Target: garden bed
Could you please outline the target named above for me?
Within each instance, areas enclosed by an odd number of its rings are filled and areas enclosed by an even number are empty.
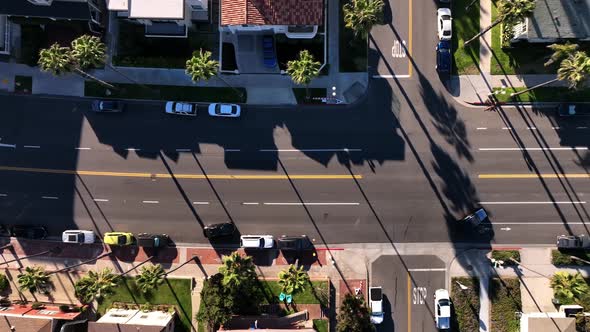
[[[314,98],[325,98],[327,95],[327,89],[323,88],[309,88],[310,98],[311,99],[307,99],[306,90],[305,88],[293,88],[293,92],[298,104],[324,104],[321,100]]]
[[[202,102],[212,102],[243,103],[247,100],[246,90],[242,88],[216,87],[173,86],[161,85],[141,85],[117,83],[111,83],[121,90],[117,91],[110,91],[111,95],[107,93],[107,89],[103,86],[96,82],[90,81],[85,81],[85,96],[92,97],[134,99],[163,100]]]
[[[511,93],[521,91],[527,88],[523,87],[517,88],[494,88],[494,91],[501,91],[505,93],[496,93],[495,95],[499,102],[587,102],[590,98],[590,88],[586,88],[575,91],[569,89],[565,87],[541,87],[522,94],[513,98],[509,96]]]
[[[353,30],[345,27],[344,18],[344,10],[339,10],[340,14],[339,23],[339,72],[366,72],[368,67],[368,42],[366,38],[359,38],[355,36]],[[345,2],[341,2],[341,6],[343,6]]]
[[[479,291],[479,281],[477,278],[461,277],[452,278],[451,297],[453,303],[453,307],[455,312],[453,316],[454,319],[452,329],[453,331],[462,332],[468,332],[477,331],[479,328],[479,312],[480,308]],[[458,283],[467,287],[464,291]]]
[[[144,25],[131,23],[123,20],[118,20],[119,30],[116,55],[113,59],[113,64],[120,66],[157,68],[185,68],[186,61],[191,57],[194,51],[201,49],[212,51],[215,57],[218,47],[218,41],[215,37],[216,33],[205,32],[194,29],[188,29],[188,38],[153,38],[145,37],[145,29]]]
[[[297,59],[301,50],[308,50],[313,57],[315,61],[322,63],[324,62],[324,36],[318,34],[312,39],[294,39],[288,38],[283,34],[275,35],[276,50],[278,65],[281,70],[286,70],[288,61]]]
[[[520,332],[520,322],[516,315],[517,312],[522,312],[522,305],[520,291],[520,281],[516,278],[505,278],[501,279],[497,278],[492,278],[490,281],[490,290],[491,312],[490,330],[496,332]]]
[[[314,319],[313,322],[313,328],[318,332],[328,332],[328,321],[323,319]]]
[[[466,7],[474,1],[472,0],[453,0],[452,4],[453,22],[452,20],[454,37],[452,40],[452,48],[454,57],[452,74],[467,75],[478,74],[479,58],[479,52],[480,44],[479,39],[475,40],[466,48],[463,47],[464,42],[479,33],[480,25],[480,5],[479,1],[475,1],[467,11]]]
[[[141,304],[149,303],[153,305],[164,304],[176,305],[178,320],[176,326],[175,331],[179,331],[187,332],[191,331],[192,308],[191,301],[191,279],[168,279],[148,296],[140,292],[135,283],[134,278],[124,278],[119,281],[117,286],[112,294],[105,296],[102,300],[98,301],[98,306],[97,310],[98,314],[102,315],[111,307],[114,302]]]
[[[516,261],[520,262],[520,252],[517,250],[493,250],[490,257],[496,260],[502,260],[504,266],[508,266],[517,265],[512,259],[516,260]]]
[[[329,291],[329,282],[325,280],[321,281],[312,281],[306,285],[304,291],[293,295],[293,302],[296,304],[319,304],[324,307],[328,307]],[[276,304],[280,303],[279,298],[281,291],[281,287],[277,281],[269,280],[261,280],[258,289],[253,290],[254,294],[258,293],[262,295],[264,299],[262,302],[263,305],[268,304]]]
[[[572,259],[571,256],[575,256],[587,261],[590,261],[590,252],[580,252],[578,251],[562,252],[556,249],[551,251],[551,264],[558,266],[565,266],[572,265],[583,266],[587,264],[579,260]]]

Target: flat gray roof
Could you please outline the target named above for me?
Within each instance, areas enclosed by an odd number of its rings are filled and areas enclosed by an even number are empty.
[[[86,2],[73,2],[53,1],[50,6],[35,5],[25,0],[0,0],[0,14],[15,16],[34,17],[44,17],[62,19],[89,20],[90,16],[88,5]]]
[[[528,39],[585,39],[590,38],[590,0],[537,0],[535,9],[533,14],[528,20],[528,30],[527,35]]]

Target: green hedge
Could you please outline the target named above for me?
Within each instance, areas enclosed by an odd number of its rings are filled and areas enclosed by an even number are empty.
[[[162,100],[184,101],[201,102],[230,102],[243,103],[247,100],[246,90],[242,88],[210,87],[177,86],[155,85],[141,85],[117,83],[111,83],[121,90],[117,91],[111,91],[111,94],[107,94],[107,89],[98,83],[93,81],[85,81],[85,96],[107,98],[139,99]]]
[[[503,265],[505,266],[518,265],[512,261],[511,258],[519,262],[520,262],[520,254],[518,250],[493,250],[491,254],[491,257],[496,260],[501,260],[505,263]]]
[[[458,332],[471,332],[479,330],[479,312],[480,308],[479,291],[479,281],[477,278],[463,277],[458,277],[456,278],[452,278],[451,293],[451,297],[455,313],[453,316],[453,322],[452,330]],[[458,283],[459,283],[467,287],[467,289],[463,290]]]
[[[588,264],[578,260],[572,259],[571,256],[578,257],[585,260],[590,261],[590,253],[586,252],[570,251],[572,252],[562,252],[556,249],[551,251],[551,263],[556,266],[573,265],[583,266]]]
[[[508,88],[504,89],[498,88],[494,88],[494,91],[501,91],[505,93],[496,93],[496,98],[501,102],[561,102],[565,101],[572,102],[582,102],[590,100],[590,88],[586,88],[575,91],[569,89],[565,87],[541,87],[519,95],[514,98],[509,97],[511,93],[524,90],[525,88],[520,87],[516,88]]]
[[[313,328],[318,332],[328,332],[328,322],[327,320],[319,319],[314,319],[313,322]]]
[[[504,278],[506,279],[493,278],[490,281],[491,319],[491,325],[490,330],[496,332],[520,332],[520,327],[519,320],[514,313],[522,311],[522,306],[520,290],[520,281],[516,278]]]

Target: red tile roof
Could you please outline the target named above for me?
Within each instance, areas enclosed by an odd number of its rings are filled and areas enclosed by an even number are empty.
[[[321,25],[323,22],[323,0],[221,0],[221,25],[240,25],[244,24],[257,25]]]

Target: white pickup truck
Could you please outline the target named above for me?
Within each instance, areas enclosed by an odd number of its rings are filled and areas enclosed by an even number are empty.
[[[191,103],[177,102],[169,101],[168,103],[167,101],[165,108],[165,112],[168,114],[181,115],[192,116],[196,116],[197,112],[197,104]]]

